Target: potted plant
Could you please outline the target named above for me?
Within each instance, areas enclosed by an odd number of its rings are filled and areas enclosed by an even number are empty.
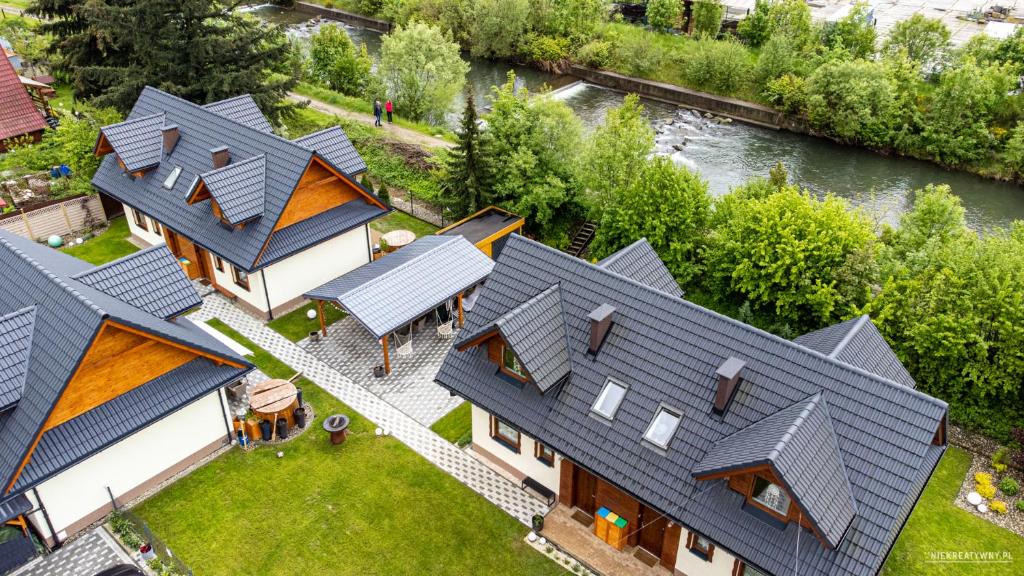
[[[532,517],[532,527],[534,532],[539,533],[543,530],[544,524],[544,516],[540,514],[534,514]]]
[[[156,553],[154,552],[151,544],[147,542],[138,548],[143,560],[147,562],[156,558]]]

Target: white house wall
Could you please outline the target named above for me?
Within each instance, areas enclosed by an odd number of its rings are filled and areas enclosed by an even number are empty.
[[[716,547],[712,555],[712,561],[709,562],[698,556],[685,547],[688,540],[688,532],[684,526],[680,537],[679,548],[676,559],[676,572],[692,576],[732,576],[735,563],[735,558],[722,549]],[[752,518],[751,521],[759,521]]]
[[[108,488],[122,505],[121,497],[219,441],[226,441],[227,433],[224,413],[219,397],[220,391],[216,391],[135,433],[40,484],[37,489],[54,529],[61,540],[72,535],[67,529],[111,503]],[[43,535],[50,535],[47,524],[41,513],[35,513],[31,520]]]
[[[149,245],[165,244],[165,238],[152,232],[154,219],[144,213],[147,223],[148,230],[144,230],[135,223],[134,215],[132,207],[126,204],[123,204],[125,214],[131,234],[136,237],[142,240]]]
[[[367,227],[364,225],[273,264],[263,270],[265,276],[271,307],[276,308],[301,297],[306,292],[321,285],[370,261],[368,242]]]
[[[559,490],[560,468],[562,457],[556,453],[554,466],[549,466],[535,458],[535,441],[525,434],[521,434],[520,452],[517,454],[504,445],[491,438],[490,431],[490,413],[476,406],[472,405],[472,438],[473,444],[525,475],[532,478],[557,494]]]
[[[248,290],[235,284],[230,263],[223,260],[224,272],[216,270],[215,264],[211,264],[210,269],[214,275],[214,279],[218,286],[234,295],[241,300],[263,312],[268,312],[266,293],[264,291],[262,274],[258,271],[252,273],[248,275],[249,286]]]

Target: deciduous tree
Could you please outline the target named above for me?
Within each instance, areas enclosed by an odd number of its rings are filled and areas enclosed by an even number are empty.
[[[459,46],[436,27],[420,22],[414,22],[405,27],[399,26],[383,39],[379,69],[379,73],[397,107],[407,118],[438,123],[442,122],[454,99],[464,86],[468,65],[460,56]]]
[[[357,48],[345,30],[341,26],[322,25],[316,34],[311,35],[309,47],[310,72],[315,80],[326,85],[332,89],[351,96],[362,96],[372,68],[373,62],[368,53],[365,44]]]
[[[627,187],[640,176],[647,158],[654,149],[654,132],[644,113],[637,94],[626,95],[622,105],[609,110],[603,123],[594,130],[587,143],[581,161],[580,177],[585,188],[593,217],[597,219],[605,208],[617,201],[619,191]]]

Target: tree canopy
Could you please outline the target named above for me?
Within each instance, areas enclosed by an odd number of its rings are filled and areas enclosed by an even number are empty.
[[[639,177],[646,161],[654,148],[654,132],[643,112],[643,107],[635,93],[625,97],[622,105],[609,110],[603,123],[595,128],[587,143],[581,156],[580,178],[587,192],[587,199],[593,214],[600,215],[604,208],[618,201],[619,192]]]
[[[399,109],[410,119],[440,123],[449,109],[455,97],[463,88],[469,66],[460,56],[459,46],[455,43],[437,27],[420,22],[414,22],[406,26],[399,26],[383,38],[379,68],[379,73],[385,84],[389,95]]]
[[[309,50],[310,74],[316,81],[344,94],[352,96],[363,96],[371,71],[373,63],[364,44],[358,49],[346,31],[342,27],[331,25],[324,25],[310,37]]]

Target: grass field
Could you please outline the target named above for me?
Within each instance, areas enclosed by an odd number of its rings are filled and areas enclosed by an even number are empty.
[[[468,401],[463,403],[433,424],[430,429],[450,442],[454,443],[461,447],[470,443],[472,439],[471,405]]]
[[[87,240],[80,245],[73,246],[63,249],[66,253],[96,265],[104,264],[137,251],[140,249],[126,239],[130,236],[127,220],[123,215],[110,221],[109,226],[105,231],[91,239]]]
[[[465,575],[488,574],[563,575],[566,571],[522,542],[528,529],[392,437],[376,437],[373,424],[313,384],[303,384],[304,395],[318,416],[308,432],[279,448],[285,455],[277,459],[275,449],[259,448],[249,454],[234,449],[165,489],[134,509],[186,564],[205,576],[249,574],[412,575]],[[292,370],[220,321],[210,323],[253,351],[252,361],[271,376]],[[339,412],[352,416],[351,433],[344,445],[331,446],[319,424],[323,416]]]
[[[429,223],[402,212],[395,210],[385,217],[377,219],[370,223],[371,228],[383,234],[391,231],[403,229],[411,231],[418,237],[434,234],[439,228]]]

